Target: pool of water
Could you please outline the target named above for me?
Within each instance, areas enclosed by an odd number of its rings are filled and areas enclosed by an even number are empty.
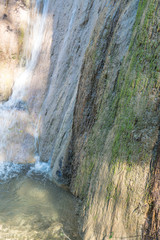
[[[75,212],[76,205],[76,201],[72,195],[67,191],[58,187],[47,179],[43,174],[32,171],[31,165],[6,164],[4,165],[0,165],[0,240],[65,240],[79,240],[81,239],[78,233],[78,225],[77,216]]]

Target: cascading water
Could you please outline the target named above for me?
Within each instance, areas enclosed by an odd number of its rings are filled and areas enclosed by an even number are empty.
[[[31,110],[28,103],[30,95],[32,75],[38,61],[42,45],[49,4],[49,0],[37,0],[31,4],[34,8],[31,19],[28,23],[29,27],[26,44],[24,42],[24,53],[22,58],[26,63],[22,70],[20,75],[15,80],[12,95],[8,101],[0,105],[0,190],[0,239],[16,240],[23,239],[33,240],[36,239],[53,239],[57,240],[70,239],[81,239],[77,233],[77,220],[74,213],[74,200],[69,193],[57,187],[47,180],[47,176],[49,167],[46,163],[40,163],[39,159],[36,155],[36,121],[31,113]]]
[[[29,44],[31,49],[31,56],[26,61],[26,65],[22,72],[15,80],[15,82],[12,95],[8,101],[0,106],[0,131],[1,135],[0,146],[0,162],[12,162],[16,163],[33,162],[35,149],[34,143],[35,139],[35,126],[36,122],[32,117],[29,110],[28,105],[28,100],[30,88],[30,82],[32,78],[33,71],[37,63],[40,52],[43,39],[43,36],[49,1],[48,0],[44,0],[42,8],[42,1],[37,0],[34,9],[33,13],[32,20],[34,20],[34,24],[32,27],[33,22],[29,22],[29,28],[31,33],[27,37],[26,35],[27,40],[31,39],[31,43]],[[23,56],[23,60],[27,56]],[[23,52],[26,53],[26,51]]]

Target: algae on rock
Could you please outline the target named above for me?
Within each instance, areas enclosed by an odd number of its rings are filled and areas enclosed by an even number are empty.
[[[77,100],[74,115],[73,133],[71,145],[72,176],[71,183],[72,192],[84,200],[84,228],[85,234],[84,239],[103,239],[127,237],[135,237],[135,239],[142,239],[142,231],[146,215],[150,205],[149,197],[147,188],[156,157],[156,148],[159,132],[159,114],[160,60],[160,33],[159,29],[160,19],[160,8],[158,0],[146,0],[144,1],[121,1],[113,4],[111,10],[105,8],[99,19],[85,57],[80,79]],[[105,21],[104,25],[100,24]]]

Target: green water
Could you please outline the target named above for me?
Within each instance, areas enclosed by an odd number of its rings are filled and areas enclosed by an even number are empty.
[[[70,193],[58,187],[40,174],[28,174],[25,168],[9,173],[4,179],[4,175],[0,183],[0,240],[67,240],[65,239],[77,240],[81,239],[78,233],[78,226],[77,217],[75,213],[76,201]],[[7,168],[5,171],[9,171]],[[11,173],[12,177],[9,177]]]

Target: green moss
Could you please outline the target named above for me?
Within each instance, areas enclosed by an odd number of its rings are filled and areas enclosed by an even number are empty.
[[[106,189],[106,199],[107,203],[108,203],[112,196],[113,191],[114,189],[114,185],[112,181],[111,180],[108,184],[107,188]]]
[[[143,129],[145,128],[145,120],[146,111],[152,111],[152,103],[149,99],[149,97],[152,93],[152,89],[155,89],[155,96],[157,96],[159,87],[157,65],[157,54],[156,54],[158,42],[155,42],[155,38],[149,39],[147,34],[152,30],[155,24],[156,20],[154,21],[152,20],[156,18],[155,13],[157,7],[158,1],[152,0],[148,6],[143,25],[140,25],[137,27],[144,12],[144,10],[142,6],[146,6],[147,1],[143,1],[142,5],[140,1],[140,5],[139,10],[137,16],[137,20],[134,29],[136,29],[136,33],[133,38],[129,49],[129,54],[123,65],[125,68],[121,69],[122,73],[119,77],[118,81],[116,98],[119,103],[118,108],[119,113],[116,120],[117,128],[115,137],[112,149],[112,162],[115,162],[117,157],[123,154],[126,160],[131,159],[130,156],[135,156],[134,152],[138,153],[139,146],[140,144],[142,148],[141,153],[144,147],[139,141],[135,141],[132,134],[134,130]],[[135,103],[136,105],[139,99],[139,104],[142,108],[140,117],[136,110]],[[128,69],[126,74],[124,70],[126,67],[128,61]],[[139,158],[139,153],[134,160],[135,161]]]
[[[106,201],[109,201],[111,197],[116,197],[116,193],[112,196],[112,194],[115,188],[113,183],[111,180],[119,164],[123,162],[127,165],[127,171],[131,171],[135,164],[147,164],[150,160],[150,154],[146,154],[146,144],[151,145],[153,140],[154,132],[146,138],[145,142],[142,141],[143,131],[148,128],[154,126],[158,118],[156,107],[156,103],[154,99],[158,98],[160,83],[160,63],[160,35],[157,17],[157,12],[158,0],[140,0],[136,20],[133,28],[133,32],[128,52],[123,61],[114,90],[112,91],[107,87],[109,79],[106,73],[102,72],[100,76],[99,86],[105,86],[105,88],[97,116],[97,120],[94,125],[90,134],[85,148],[86,154],[78,171],[75,184],[81,185],[78,191],[81,196],[87,192],[91,177],[93,180],[101,166],[100,163],[104,156],[110,149],[107,148],[105,142],[109,135],[111,129],[113,129],[114,136],[110,145],[112,155],[110,159],[107,159],[111,174],[108,178],[106,185]],[[98,46],[95,42],[88,53],[91,57],[94,68],[99,60],[97,56],[98,49],[93,47],[94,46]],[[153,93],[154,91],[154,97],[152,98]]]
[[[19,27],[18,34],[18,41],[19,55],[18,57],[20,58],[21,56],[21,54],[23,46],[24,38],[25,33],[23,27],[21,27],[20,29]]]

